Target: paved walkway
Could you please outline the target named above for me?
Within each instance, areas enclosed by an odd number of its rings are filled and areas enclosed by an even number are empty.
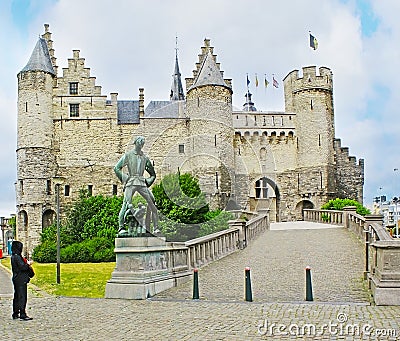
[[[363,289],[361,280],[363,264],[362,246],[351,233],[339,228],[309,229],[305,225],[282,229],[283,225],[273,225],[271,230],[262,235],[247,248],[200,270],[199,275],[201,300],[191,300],[191,282],[179,289],[174,288],[151,299],[139,301],[111,299],[93,299],[54,297],[38,297],[30,293],[28,303],[28,313],[34,321],[11,320],[11,298],[4,289],[10,275],[0,267],[0,340],[208,340],[264,340],[272,338],[286,340],[291,338],[326,340],[345,339],[400,340],[400,307],[377,307],[369,304],[367,292]],[[304,303],[304,268],[307,264],[312,267],[315,302]],[[251,266],[254,303],[243,302],[244,266]]]
[[[271,224],[271,229],[255,240],[248,248],[229,256],[199,270],[199,289],[201,299],[224,301],[242,301],[244,296],[244,269],[249,265],[251,272],[253,300],[259,302],[303,302],[305,297],[305,269],[307,265],[311,267],[314,300],[324,302],[338,303],[342,302],[369,303],[369,296],[364,287],[363,275],[364,265],[364,250],[362,245],[352,233],[338,226],[301,222],[287,223]],[[192,282],[187,284],[161,293],[156,297],[187,299],[192,297]]]

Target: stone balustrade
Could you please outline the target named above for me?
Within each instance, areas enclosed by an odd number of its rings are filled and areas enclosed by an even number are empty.
[[[238,228],[233,227],[228,229],[205,236],[187,241],[185,245],[188,249],[188,263],[189,267],[194,268],[200,267],[204,265],[219,259],[235,251],[237,247],[240,232]]]
[[[309,209],[305,209],[303,210],[304,214],[304,220],[307,221],[313,222],[326,223],[338,225],[343,225],[343,211],[331,210],[323,210]]]
[[[247,244],[261,233],[269,228],[269,224],[268,215],[260,215],[248,221],[242,220],[235,220],[229,221],[230,228],[226,230],[221,231],[202,237],[187,241],[185,245],[188,249],[188,263],[189,267],[194,268],[200,267],[226,256],[234,252],[239,248],[240,249],[244,248]]]
[[[241,220],[234,220],[229,222],[230,228],[202,237],[183,242],[169,242],[163,237],[115,238],[116,266],[112,274],[112,278],[107,282],[105,296],[107,298],[144,299],[191,279],[192,269],[200,267],[222,258],[244,247],[261,233],[269,228],[268,214],[255,217],[249,221]]]
[[[368,285],[376,305],[400,305],[400,240],[392,237],[383,225],[383,215],[368,215],[364,217],[356,213],[356,207],[345,207],[343,211],[337,211],[332,215],[325,215],[328,211],[324,210],[304,209],[304,220],[322,223],[331,223],[334,221],[338,224],[343,226],[356,234],[359,239],[365,243],[365,269],[364,278],[368,281]],[[325,218],[332,217],[332,222]],[[337,223],[342,220],[341,224]],[[341,212],[341,219],[339,213]]]

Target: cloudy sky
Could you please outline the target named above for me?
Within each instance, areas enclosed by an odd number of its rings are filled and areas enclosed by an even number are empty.
[[[400,0],[205,0],[199,1],[179,0],[0,0],[0,116],[0,153],[2,166],[0,170],[0,215],[7,216],[15,212],[14,184],[16,180],[16,132],[17,74],[26,64],[38,38],[44,31],[43,24],[49,23],[60,73],[75,49],[79,49],[103,93],[118,92],[118,99],[138,99],[138,87],[145,87],[145,100],[168,99],[172,78],[177,36],[180,67],[183,78],[191,76],[205,37],[209,38],[226,77],[233,79],[234,107],[242,108],[248,75],[255,105],[260,110],[284,110],[282,79],[291,71],[307,65],[326,66],[333,70],[336,135],[357,159],[365,158],[365,175],[364,204],[370,204],[375,196],[385,194],[389,197],[400,194],[400,160],[397,144],[400,116],[399,108],[400,78],[397,74],[400,57],[400,23],[398,19]],[[270,82],[273,74],[279,83],[279,89],[263,88],[264,74]],[[318,40],[318,48],[315,52],[309,46],[309,30]],[[255,73],[261,84],[255,89]]]

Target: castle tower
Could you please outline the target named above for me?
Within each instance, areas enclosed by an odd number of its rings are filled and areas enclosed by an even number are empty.
[[[320,173],[319,186],[320,190],[326,195],[334,192],[335,185],[334,168],[334,146],[333,142],[335,137],[334,126],[333,91],[332,71],[325,67],[320,67],[317,74],[315,66],[303,67],[303,74],[300,78],[298,70],[294,70],[285,77],[284,81],[285,103],[285,111],[288,113],[296,113],[296,123],[295,121],[297,140],[297,168],[300,170],[297,179],[299,191],[301,193],[302,176],[304,179],[305,174],[300,174],[302,170],[307,173],[307,168],[311,169],[319,169]]]
[[[193,72],[193,78],[186,78],[187,93],[186,98],[186,113],[189,119],[190,141],[192,146],[188,161],[194,173],[200,180],[203,191],[218,198],[220,206],[224,206],[232,193],[234,181],[234,155],[232,145],[234,133],[232,121],[232,92],[231,79],[223,79],[223,73],[220,69],[220,64],[216,62],[216,57],[213,53],[213,49],[209,39],[205,39],[199,59]],[[196,164],[202,167],[195,166]]]
[[[34,246],[38,244],[43,225],[54,217],[54,211],[48,209],[54,205],[54,197],[51,196],[53,179],[56,167],[54,156],[52,152],[53,130],[52,105],[53,87],[56,76],[48,46],[51,35],[48,31],[48,25],[45,25],[46,32],[38,41],[27,64],[18,74],[18,99],[17,174],[16,192],[17,196],[17,238],[25,244],[25,252],[31,252]]]
[[[171,88],[170,99],[171,101],[178,100],[183,100],[185,99],[181,78],[181,74],[179,68],[177,49],[178,50],[176,47],[175,70],[174,68],[173,80]]]

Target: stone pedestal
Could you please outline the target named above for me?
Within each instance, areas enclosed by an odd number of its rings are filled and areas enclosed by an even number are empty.
[[[140,237],[136,238],[115,238],[116,267],[112,274],[112,278],[106,283],[105,298],[112,298],[137,299],[146,299],[160,292],[175,286],[190,279],[191,274],[188,267],[187,262],[188,249],[184,246],[167,243],[163,237]]]

